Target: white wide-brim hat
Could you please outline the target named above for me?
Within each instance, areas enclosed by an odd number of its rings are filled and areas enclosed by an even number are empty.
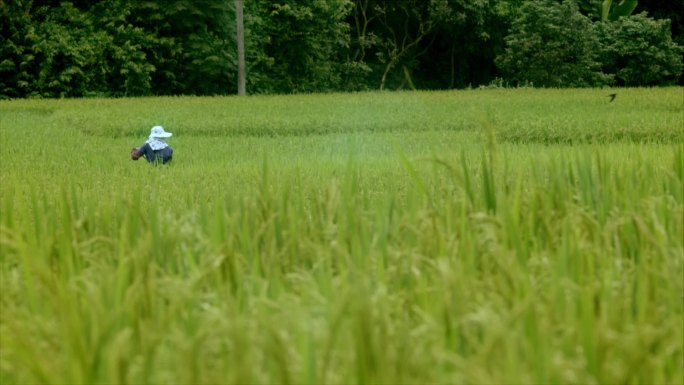
[[[168,132],[166,132],[162,126],[155,126],[151,128],[150,138],[167,138],[172,136],[172,133]]]

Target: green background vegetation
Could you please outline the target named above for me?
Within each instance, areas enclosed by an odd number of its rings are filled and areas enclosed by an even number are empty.
[[[177,97],[0,101],[0,383],[9,383],[684,383],[683,303],[684,241],[684,129],[681,88],[621,89],[615,102],[607,103],[606,90],[494,89],[464,91],[233,97]],[[174,161],[166,168],[129,160],[127,151],[145,139],[152,124],[162,124],[173,133]]]
[[[682,49],[684,42],[681,0],[576,0],[244,0],[247,91],[253,94],[277,94],[388,89],[453,89],[495,84],[511,86],[530,85],[545,87],[682,85]],[[233,95],[237,89],[237,63],[234,0],[171,0],[155,1],[121,0],[0,0],[0,98],[47,97],[173,95]]]

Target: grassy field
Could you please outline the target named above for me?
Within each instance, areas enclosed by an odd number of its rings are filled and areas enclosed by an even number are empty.
[[[684,372],[684,88],[660,89],[619,89],[615,102],[608,103],[608,90],[476,90],[452,92],[375,93],[283,96],[0,101],[0,384],[184,383],[379,384],[540,383],[683,384]],[[129,148],[141,145],[156,123],[175,134],[169,141],[175,152],[171,166],[157,167],[129,160]]]

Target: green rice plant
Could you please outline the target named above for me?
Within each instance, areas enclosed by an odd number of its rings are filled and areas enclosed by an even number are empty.
[[[640,119],[630,128],[656,136],[682,123],[681,89],[622,89],[616,102],[607,105],[600,90],[478,90],[455,92],[207,98],[170,98],[1,101],[0,115],[0,383],[400,383],[682,383],[684,287],[684,148],[677,134],[666,140],[632,140],[606,134],[605,140],[554,140],[569,130],[594,139],[632,119]],[[144,139],[150,121],[163,124],[173,133],[174,161],[169,167],[151,167],[126,159],[129,147]],[[541,140],[510,137],[526,122]]]

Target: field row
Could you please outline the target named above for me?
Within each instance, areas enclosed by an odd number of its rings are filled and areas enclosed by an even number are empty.
[[[319,95],[235,98],[177,98],[2,101],[0,109],[0,384],[185,383],[419,384],[468,383],[684,383],[684,281],[684,158],[682,88],[619,90],[618,100],[608,104],[603,90],[486,90],[434,93]],[[175,134],[168,141],[175,151],[171,166],[157,167],[129,160],[128,151],[144,141],[151,126],[159,123]]]

